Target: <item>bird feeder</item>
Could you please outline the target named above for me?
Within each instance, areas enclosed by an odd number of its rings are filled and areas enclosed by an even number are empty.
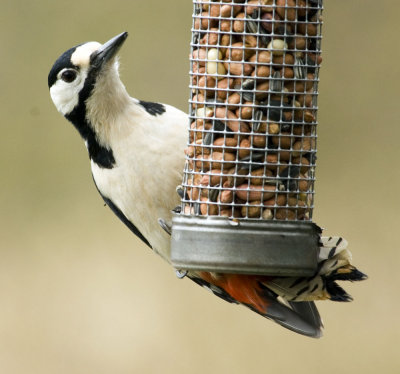
[[[316,159],[317,100],[321,49],[322,0],[235,0],[229,1],[194,0],[190,63],[189,138],[182,184],[180,211],[173,216],[171,260],[176,269],[290,276],[295,275],[309,276],[316,272],[320,230],[312,221]]]

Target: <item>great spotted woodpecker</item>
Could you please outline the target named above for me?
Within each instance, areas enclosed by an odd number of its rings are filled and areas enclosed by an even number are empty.
[[[170,258],[170,237],[159,225],[158,219],[167,222],[171,220],[171,209],[180,203],[175,187],[180,184],[185,159],[184,152],[187,141],[187,114],[169,105],[138,100],[129,96],[119,76],[119,65],[117,53],[129,34],[124,32],[103,44],[88,42],[69,49],[56,60],[48,76],[48,83],[51,97],[58,111],[73,124],[84,140],[89,154],[93,178],[99,192],[108,206],[143,242],[168,262]],[[331,238],[321,237],[321,246],[319,268],[314,277],[304,278],[277,277],[199,272],[189,272],[186,276],[228,302],[241,304],[289,329],[301,334],[313,337],[321,337],[322,323],[314,301],[328,299],[336,301],[348,301],[352,298],[337,284],[337,280],[359,281],[367,277],[351,265],[351,256],[344,239],[337,237]]]

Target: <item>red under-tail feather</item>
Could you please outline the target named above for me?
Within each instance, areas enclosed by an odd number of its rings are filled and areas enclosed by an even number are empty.
[[[204,272],[189,273],[190,278],[197,283],[209,289],[216,295],[229,302],[243,304],[259,314],[297,333],[316,338],[321,336],[322,323],[318,311],[313,302],[284,303],[280,301],[276,295],[264,285],[271,278],[267,276],[235,274],[219,274]]]
[[[262,277],[253,275],[233,274],[220,274],[216,275],[206,272],[198,273],[202,279],[210,284],[220,288],[226,292],[233,299],[238,302],[249,306],[253,308],[261,314],[265,313],[269,304],[268,300],[262,290],[260,281],[267,281],[267,277]]]

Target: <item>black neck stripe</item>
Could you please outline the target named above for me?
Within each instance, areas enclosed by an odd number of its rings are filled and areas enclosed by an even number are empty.
[[[93,90],[95,85],[97,71],[93,70],[90,70],[85,82],[84,86],[79,94],[78,104],[70,113],[65,116],[73,124],[87,144],[90,159],[94,161],[99,167],[110,169],[115,165],[115,159],[112,150],[100,145],[96,137],[96,135],[90,123],[86,117],[86,102]]]
[[[110,169],[114,167],[115,163],[115,159],[112,150],[100,145],[97,139],[94,131],[92,127],[85,117],[85,104],[80,102],[80,104],[70,113],[65,116],[75,127],[86,142],[90,159],[94,161],[99,167],[104,168]]]
[[[93,90],[95,85],[96,78],[98,71],[95,69],[90,69],[83,88],[79,94],[78,104],[72,111],[64,116],[73,124],[87,144],[89,156],[99,167],[106,168],[111,168],[116,164],[112,150],[100,145],[98,141],[91,125],[86,118],[86,102]],[[56,84],[58,74],[62,69],[69,68],[79,69],[71,61],[71,56],[81,44],[67,50],[61,55],[54,64],[48,76],[48,84],[50,89],[55,82]]]

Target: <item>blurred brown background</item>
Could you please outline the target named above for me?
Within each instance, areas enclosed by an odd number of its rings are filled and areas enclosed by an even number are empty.
[[[319,306],[326,326],[322,340],[313,340],[296,335],[243,308],[224,303],[187,280],[177,281],[172,270],[135,238],[103,204],[92,183],[86,151],[76,131],[56,111],[48,95],[47,74],[55,59],[67,48],[88,40],[105,41],[126,29],[131,34],[122,51],[122,77],[131,95],[143,99],[167,102],[187,111],[188,59],[192,1],[77,1],[59,2],[47,0],[30,1],[0,0],[0,111],[1,115],[0,180],[0,373],[76,374],[81,373],[267,373],[400,373],[398,346],[400,337],[399,310],[399,246],[395,236],[399,230],[399,92],[400,54],[398,46],[400,3],[390,0],[325,1],[324,56],[320,89],[318,176],[315,220],[331,234],[341,234],[349,240],[357,265],[371,277],[366,283],[346,285],[356,301],[348,304],[321,302]]]

